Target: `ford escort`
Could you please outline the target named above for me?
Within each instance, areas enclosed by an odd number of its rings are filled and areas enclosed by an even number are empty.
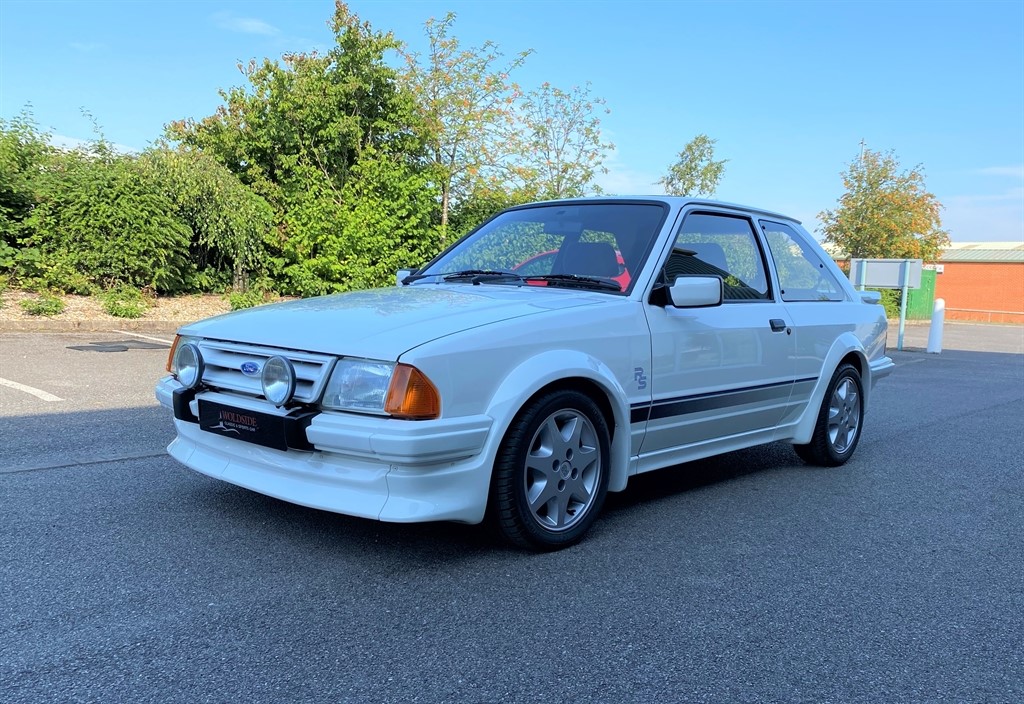
[[[490,521],[513,544],[546,551],[574,544],[593,526],[608,492],[622,492],[633,475],[669,467],[763,443],[786,441],[809,464],[838,467],[850,459],[860,440],[872,386],[894,368],[886,352],[887,321],[877,293],[858,292],[798,221],[774,212],[717,202],[674,197],[589,198],[535,203],[502,211],[416,270],[401,272],[397,286],[260,306],[181,327],[155,395],[173,413],[176,437],[167,450],[177,461],[200,473],[296,504],[385,522]]]

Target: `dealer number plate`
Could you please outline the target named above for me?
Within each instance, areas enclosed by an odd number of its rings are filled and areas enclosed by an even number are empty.
[[[202,430],[216,434],[280,450],[288,450],[288,445],[284,417],[245,409],[235,408],[199,399],[199,425]]]

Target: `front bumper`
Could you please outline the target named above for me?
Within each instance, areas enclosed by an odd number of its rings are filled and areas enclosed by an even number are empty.
[[[312,450],[274,449],[204,431],[184,411],[180,392],[175,421],[177,436],[167,449],[171,456],[188,467],[205,474],[289,502],[339,513],[394,522],[413,522],[443,520],[477,523],[484,517],[495,447],[490,434],[492,420],[488,415],[418,422],[325,411],[309,419],[303,433]],[[284,415],[271,406],[251,398],[202,390],[197,398],[248,410]],[[157,401],[174,411],[175,391],[182,388],[173,377],[164,377],[156,387]],[[187,398],[188,412],[197,417],[197,400]]]

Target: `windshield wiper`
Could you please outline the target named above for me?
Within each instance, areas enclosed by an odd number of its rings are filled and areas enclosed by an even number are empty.
[[[513,272],[496,270],[470,269],[455,272],[445,273],[413,274],[402,279],[402,284],[406,285],[427,278],[441,278],[445,281],[458,281],[467,280],[476,285],[482,282],[509,280],[523,282],[523,277]]]
[[[546,275],[537,275],[524,277],[524,281],[547,281],[550,285],[559,286],[586,288],[595,288],[603,290],[617,291],[618,292],[622,290],[620,285],[612,279],[600,277],[583,276],[574,274],[550,274]]]
[[[509,271],[478,269],[469,269],[460,271],[443,274],[436,273],[411,275],[403,279],[402,283],[406,284],[429,277],[439,277],[446,281],[468,281],[475,285],[492,282],[513,281],[520,283],[534,281],[542,281],[554,286],[595,289],[614,291],[621,291],[621,286],[611,278],[583,276],[574,274],[557,274],[522,276],[514,272]]]
[[[505,280],[513,280],[520,283],[524,280],[522,276],[513,272],[505,271],[492,270],[470,269],[442,275],[443,281],[453,281],[470,280],[472,284],[477,285],[484,282],[500,281]]]

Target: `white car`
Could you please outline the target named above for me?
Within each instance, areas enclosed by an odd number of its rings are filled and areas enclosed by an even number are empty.
[[[193,470],[290,502],[339,513],[393,522],[492,520],[512,543],[536,549],[553,549],[576,543],[595,521],[608,491],[623,491],[631,476],[762,443],[789,441],[806,462],[832,466],[847,462],[858,444],[871,387],[894,368],[885,348],[887,321],[876,293],[859,293],[796,220],[771,212],[716,202],[668,197],[586,199],[538,203],[504,210],[414,273],[401,273],[397,287],[315,298],[239,311],[182,327],[155,395],[174,414],[177,436],[167,451]],[[516,267],[550,252],[541,271],[517,272]]]

